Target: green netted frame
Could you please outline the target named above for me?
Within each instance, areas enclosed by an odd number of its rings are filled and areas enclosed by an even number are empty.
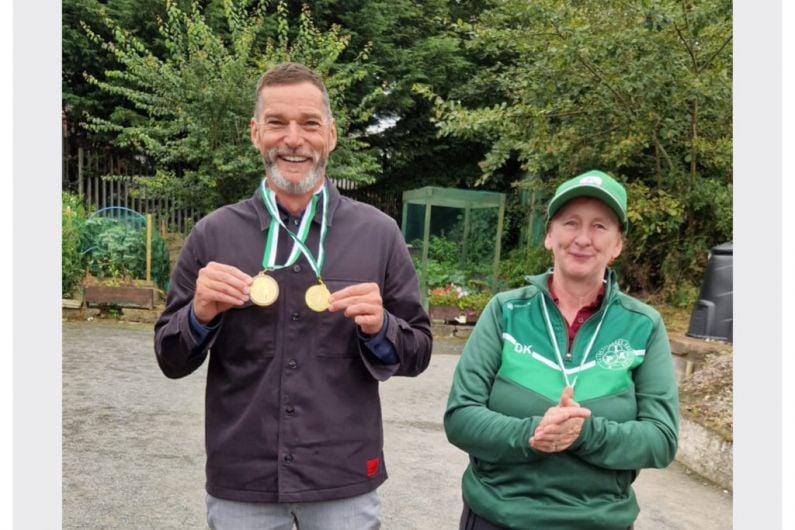
[[[464,209],[464,235],[462,243],[462,256],[465,261],[467,257],[470,213],[472,209],[498,208],[498,216],[495,234],[495,248],[491,279],[491,288],[496,290],[499,267],[501,242],[505,208],[505,193],[427,186],[420,188],[403,192],[402,227],[404,239],[406,238],[409,205],[425,205],[425,212],[423,230],[423,248],[421,260],[420,285],[423,305],[427,308],[427,266],[430,234],[431,210],[434,206]]]

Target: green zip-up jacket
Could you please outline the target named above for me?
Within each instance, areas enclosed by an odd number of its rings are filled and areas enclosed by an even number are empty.
[[[673,461],[677,447],[678,429],[678,390],[667,331],[657,310],[619,291],[614,272],[609,271],[603,305],[581,327],[572,345],[568,345],[567,325],[547,289],[551,272],[528,278],[531,285],[496,295],[485,308],[465,347],[455,372],[444,420],[448,440],[471,456],[462,481],[464,499],[474,512],[496,525],[517,529],[627,529],[640,512],[631,484],[641,468],[663,468]],[[528,442],[548,408],[557,404],[566,385],[549,332],[541,297],[545,298],[550,323],[570,382],[576,380],[574,399],[592,412],[576,441],[565,451],[553,454],[535,451]]]

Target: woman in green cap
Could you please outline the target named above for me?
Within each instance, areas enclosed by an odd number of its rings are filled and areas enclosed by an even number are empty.
[[[471,456],[462,481],[464,507],[459,528],[469,530],[492,529],[630,529],[640,511],[631,485],[641,468],[663,468],[671,462],[676,454],[678,433],[678,391],[667,332],[658,311],[619,290],[615,273],[609,266],[622,251],[627,223],[627,194],[622,185],[602,171],[591,171],[560,184],[548,206],[545,248],[552,252],[554,265],[549,272],[528,278],[528,286],[495,295],[483,312],[466,345],[456,369],[444,419],[448,440]]]

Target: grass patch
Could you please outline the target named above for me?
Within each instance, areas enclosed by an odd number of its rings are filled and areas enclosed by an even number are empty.
[[[660,312],[668,332],[678,332],[685,333],[689,327],[693,304],[679,304],[675,305],[667,301],[659,294],[650,295],[641,293],[631,293],[631,295],[651,306]]]
[[[688,330],[692,311],[690,308],[680,308],[665,304],[652,304],[661,314],[665,323],[666,327],[669,332],[679,332],[684,333]]]

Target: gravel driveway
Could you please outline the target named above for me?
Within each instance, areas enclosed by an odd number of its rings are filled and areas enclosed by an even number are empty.
[[[96,321],[63,321],[63,529],[170,529],[205,528],[204,489],[203,407],[205,368],[181,380],[170,380],[161,374],[154,358],[152,325]],[[461,506],[459,484],[467,456],[447,442],[442,429],[441,420],[453,371],[463,344],[462,338],[436,338],[430,368],[417,378],[393,378],[381,386],[385,426],[386,463],[390,478],[380,489],[384,530],[456,529]],[[732,528],[732,495],[701,480],[676,463],[665,470],[644,470],[635,484],[643,511],[635,526],[637,530],[683,529],[720,530]]]

